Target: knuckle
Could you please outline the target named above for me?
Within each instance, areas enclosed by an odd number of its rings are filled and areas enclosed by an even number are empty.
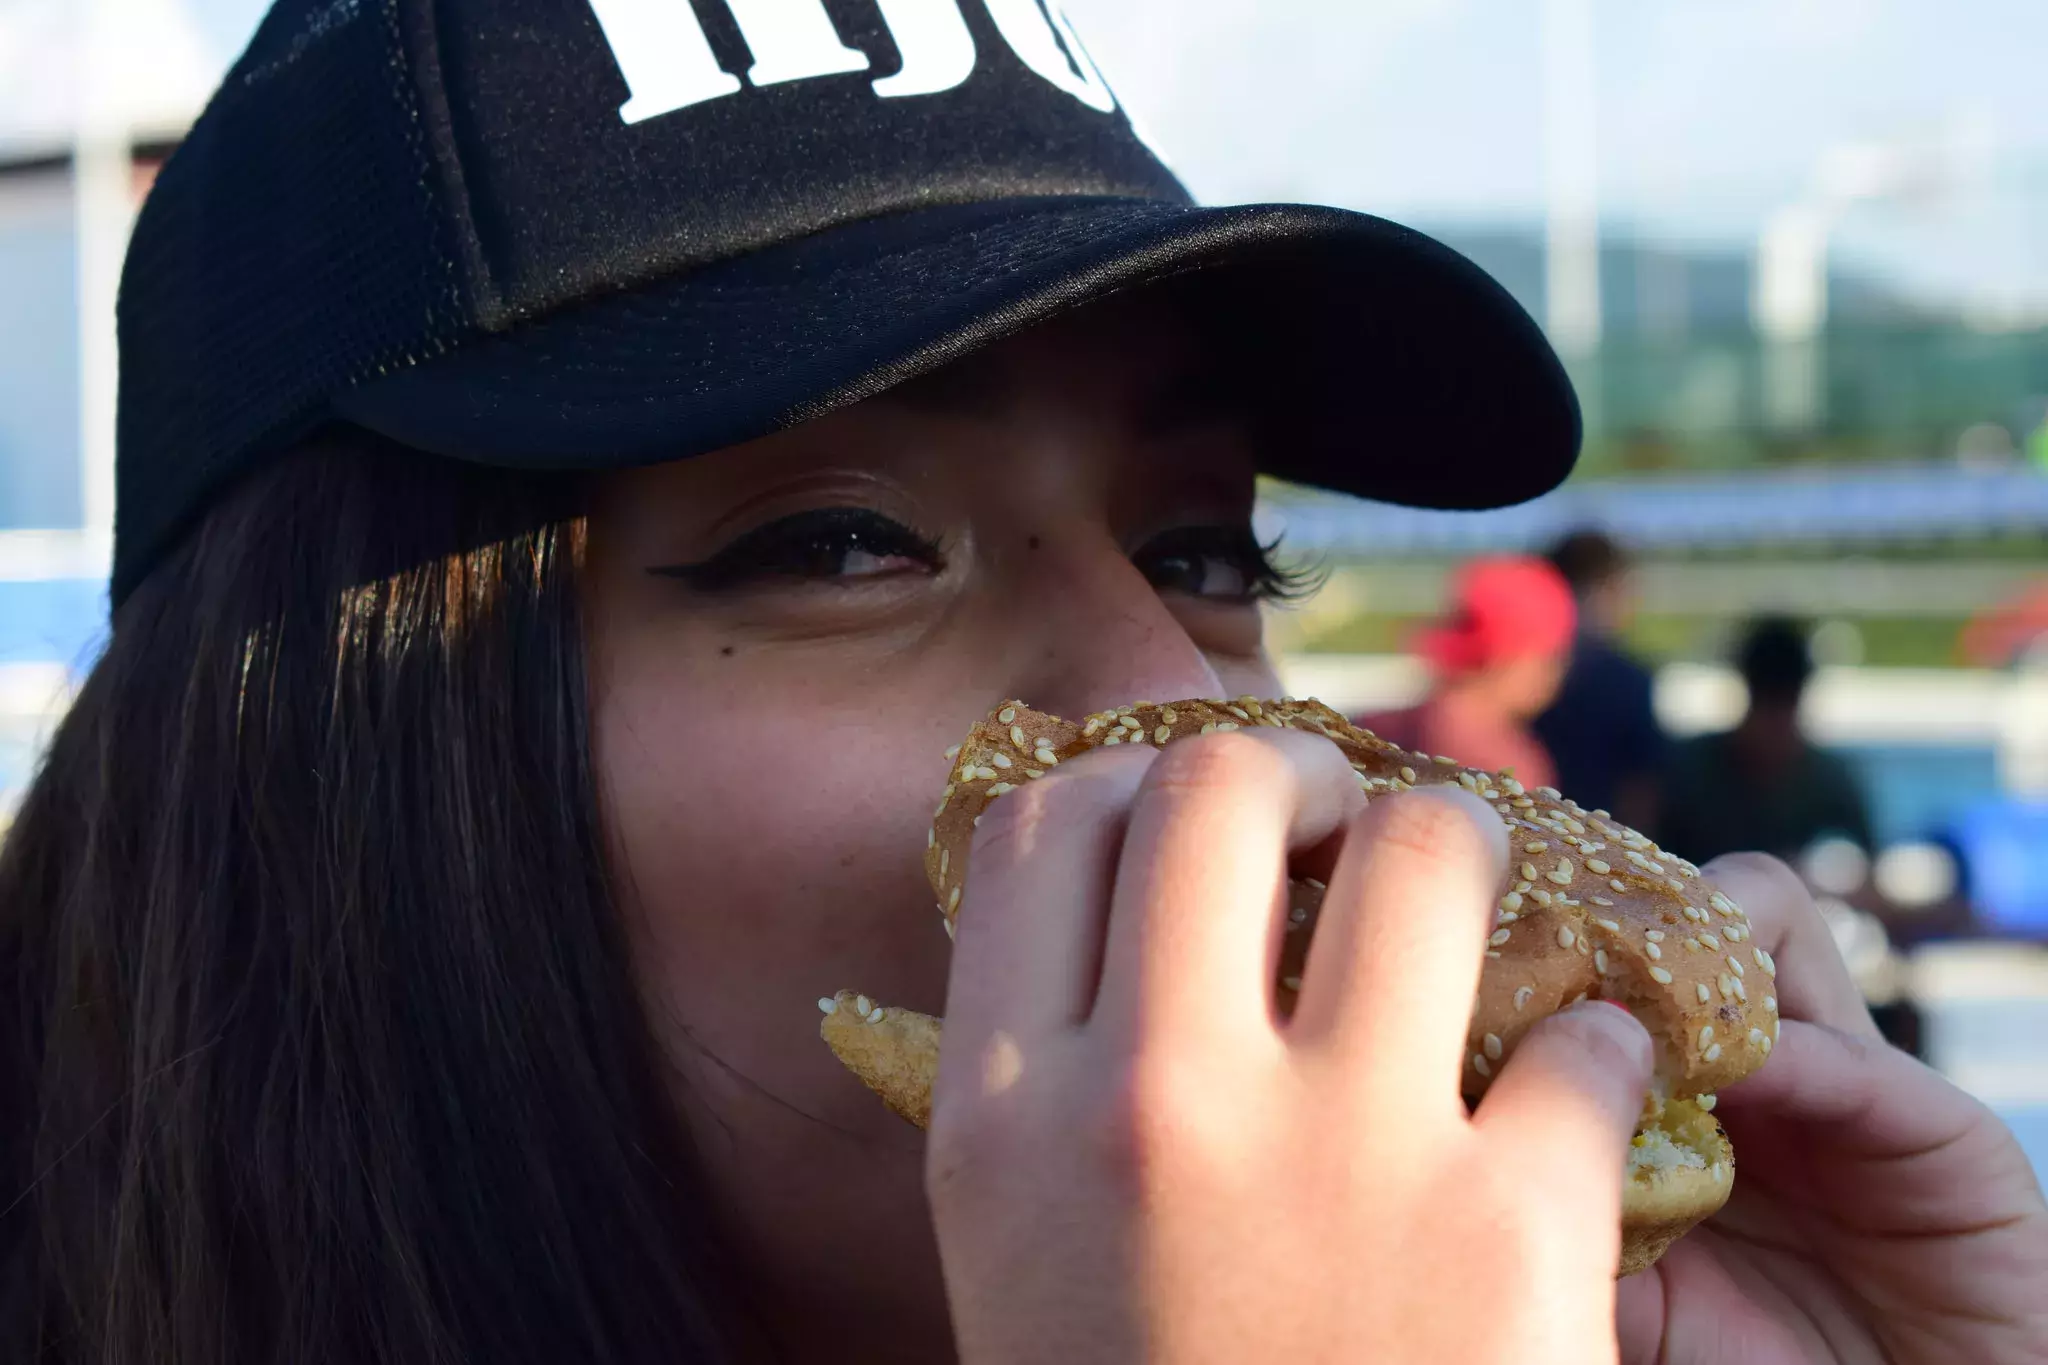
[[[1431,862],[1445,864],[1462,863],[1491,858],[1491,848],[1470,814],[1457,802],[1427,794],[1409,793],[1375,804],[1364,817],[1378,841]]]
[[[1274,747],[1249,734],[1226,732],[1186,739],[1161,752],[1148,780],[1154,790],[1176,795],[1203,795],[1273,778],[1283,773],[1286,760]]]
[[[1209,1107],[1217,1088],[1214,1081],[1183,1060],[1162,1052],[1135,1058],[1100,1087],[1085,1124],[1094,1164],[1113,1186],[1134,1198],[1170,1183],[1180,1184],[1203,1165]]]
[[[1104,814],[1127,803],[1135,784],[1128,760],[1121,764],[1094,766],[1084,771],[1054,773],[1020,788],[989,804],[974,834],[972,845],[976,868],[1027,863],[1047,844],[1102,827]]]

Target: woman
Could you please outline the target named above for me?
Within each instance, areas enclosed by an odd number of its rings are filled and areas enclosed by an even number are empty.
[[[1569,465],[1570,414],[1530,328],[1445,253],[1366,220],[1292,209],[1209,216],[1173,202],[1069,33],[1034,6],[904,7],[839,34],[822,8],[737,6],[698,67],[672,8],[504,1],[276,9],[144,210],[124,290],[121,512],[112,639],[53,744],[0,864],[5,959],[18,986],[5,1046],[10,1182],[0,1327],[8,1359],[59,1361],[922,1361],[1613,1358],[1616,1167],[1650,1063],[1643,1030],[1610,1008],[1563,1015],[1519,1055],[1477,1120],[1449,1101],[1499,827],[1444,797],[1382,802],[1361,818],[1327,744],[1244,735],[1072,763],[984,830],[974,904],[949,961],[917,865],[942,749],[1001,694],[1072,713],[1134,696],[1275,693],[1258,607],[1293,588],[1247,529],[1258,469],[1443,503],[1519,497]],[[1779,1058],[1726,1106],[1747,1161],[1736,1205],[1620,1300],[1620,1352],[1642,1361],[2032,1359],[2047,1230],[2032,1175],[1997,1122],[1933,1075],[1878,1051],[1812,909],[1771,864],[1717,868],[1786,965]],[[955,1018],[929,1155],[818,1044],[812,998],[853,980]],[[1251,952],[1288,851],[1335,865],[1333,948],[1302,997],[1321,1030],[1275,1030]],[[1349,450],[1427,426],[1463,461],[1453,479]],[[1001,1095],[975,1084],[974,1034],[1007,1033],[1027,1067]],[[1340,421],[1362,360],[1395,379],[1370,423]],[[1506,469],[1487,465],[1494,421],[1543,426]],[[1415,1176],[1407,1189],[1360,1188],[1361,1152]],[[1548,1180],[1493,1180],[1530,1158]]]

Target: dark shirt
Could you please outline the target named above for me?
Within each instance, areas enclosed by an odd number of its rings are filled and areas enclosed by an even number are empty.
[[[1774,781],[1761,785],[1739,765],[1729,733],[1702,736],[1677,747],[1666,785],[1658,842],[1698,864],[1732,851],[1761,851],[1790,859],[1827,835],[1845,837],[1870,850],[1872,835],[1866,803],[1853,773],[1841,758],[1805,743]]]
[[[1593,634],[1580,634],[1566,676],[1552,705],[1531,727],[1553,759],[1558,775],[1556,786],[1586,808],[1614,810],[1620,785],[1632,779],[1656,775],[1666,763],[1668,743],[1653,711],[1651,671],[1611,643]]]

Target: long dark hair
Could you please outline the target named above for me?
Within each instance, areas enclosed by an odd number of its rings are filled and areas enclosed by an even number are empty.
[[[17,1362],[689,1362],[724,1358],[716,1255],[608,894],[589,761],[576,574],[582,535],[573,489],[541,479],[445,464],[338,429],[234,492],[121,607],[107,647],[62,724],[0,854],[0,1115],[0,1357]]]

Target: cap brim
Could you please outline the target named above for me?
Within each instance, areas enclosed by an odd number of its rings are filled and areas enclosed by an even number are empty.
[[[335,399],[335,415],[432,454],[495,465],[567,471],[657,463],[742,443],[876,394],[998,339],[1111,293],[1194,273],[1229,286],[1213,292],[1243,364],[1255,368],[1271,475],[1409,506],[1473,509],[1508,505],[1545,493],[1568,475],[1580,444],[1580,416],[1568,377],[1539,329],[1508,293],[1470,261],[1427,237],[1377,218],[1333,209],[1278,205],[1207,209],[1129,200],[1045,199],[942,206],[853,223],[577,306],[357,386]]]

